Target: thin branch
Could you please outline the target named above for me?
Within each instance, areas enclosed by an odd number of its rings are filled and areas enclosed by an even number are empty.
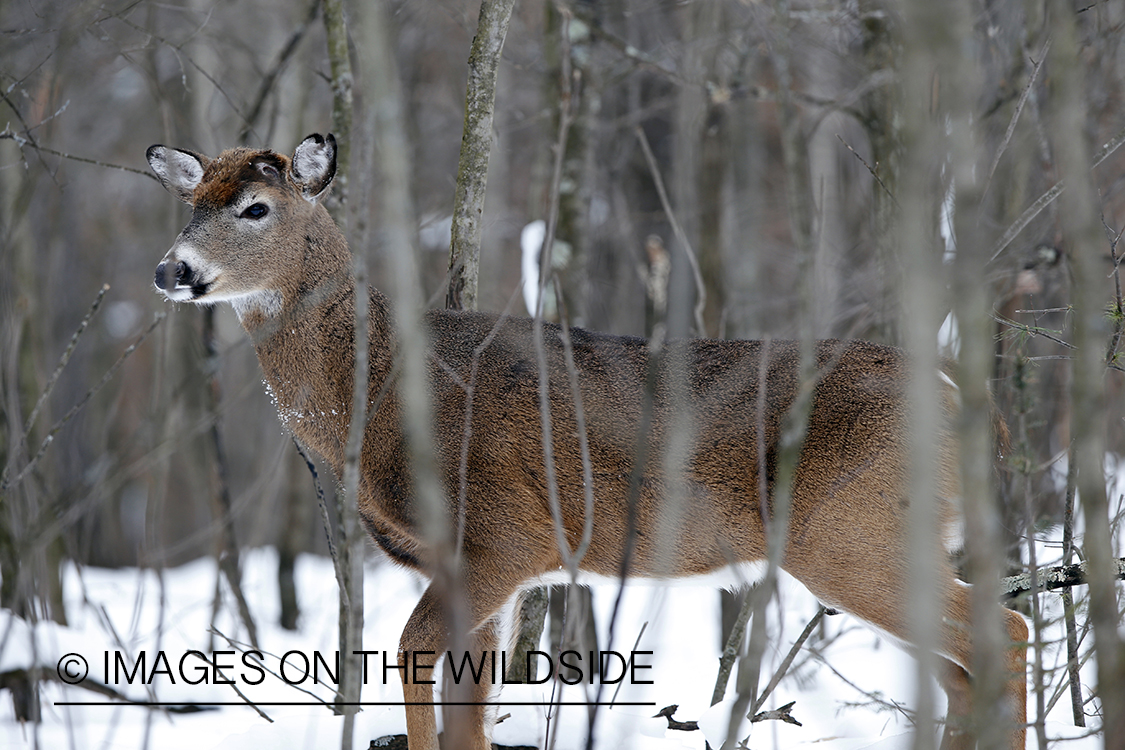
[[[243,123],[249,125],[249,120],[239,109],[238,104],[225,90],[218,80],[201,66],[189,55],[185,55],[184,59],[212,84],[226,101],[235,115],[241,119]],[[178,58],[183,52],[183,46],[195,36],[194,34],[178,45],[163,37],[153,33],[151,29],[147,29],[136,24],[121,15],[115,15],[114,18],[141,33],[174,50]]]
[[[1062,591],[1062,601],[1064,608],[1067,656],[1067,669],[1071,700],[1073,720],[1077,726],[1085,726],[1085,717],[1082,707],[1082,696],[1076,617],[1071,589],[1067,588]],[[1072,444],[1069,449],[1067,471],[1063,529],[1063,552],[1062,561],[1064,565],[1069,565],[1073,556],[1074,507],[1077,482],[1077,463]]]
[[[560,336],[563,346],[565,364],[575,410],[575,421],[581,461],[584,493],[584,520],[582,536],[578,546],[570,558],[572,577],[576,574],[577,565],[585,555],[591,544],[594,518],[594,481],[582,397],[567,318],[563,309],[563,295],[556,275],[555,279],[556,295],[560,308]]]
[[[756,699],[750,711],[752,715],[761,708],[767,698],[777,686],[788,670],[796,656],[813,631],[819,624],[828,610],[822,605],[818,609],[815,615],[811,618],[778,667],[770,681]],[[758,721],[755,717],[752,721]],[[794,704],[790,703],[789,708]]]
[[[262,79],[257,92],[238,138],[240,143],[247,142],[254,123],[260,114],[267,98],[276,80],[281,74],[296,51],[299,44],[317,16],[322,0],[312,0],[303,23],[295,29],[279,53],[274,64]]]
[[[588,27],[593,35],[605,42],[623,57],[639,66],[657,73],[677,85],[702,89],[710,101],[723,101],[747,98],[758,101],[777,101],[778,93],[762,86],[741,84],[734,87],[727,87],[705,79],[691,80],[674,68],[665,65],[656,57],[636,47],[620,36],[605,27],[592,11],[588,10],[590,3],[574,2],[565,4],[566,10]],[[792,91],[791,95],[805,104],[834,110],[849,111],[843,102],[855,99],[866,90],[888,83],[891,77],[878,75],[872,77],[863,85],[841,100],[828,99],[804,92]]]
[[[8,482],[0,483],[0,491],[5,491],[18,484],[31,472],[45,453],[59,431],[68,422],[85,406],[87,402],[109,382],[124,362],[149,335],[165,317],[165,313],[159,313],[150,325],[133,344],[126,348],[97,384],[90,389],[62,418],[53,425],[41,443],[36,455],[28,462],[15,478]]]
[[[23,141],[35,148],[37,157],[40,163],[51,177],[56,186],[58,185],[57,179],[55,175],[50,169],[44,159],[39,146],[32,135],[33,127],[28,125],[22,114],[8,95],[10,90],[0,93],[0,97],[11,109],[23,127],[26,138],[21,139],[6,127],[0,137],[8,137],[14,140],[20,145],[24,145]]]
[[[518,289],[509,297],[509,301],[489,332],[481,342],[473,351],[468,382],[464,382],[456,371],[435,355],[431,354],[442,369],[466,394],[458,472],[458,517],[455,547],[455,556],[454,569],[460,566],[467,515],[468,469],[469,452],[472,435],[472,424],[477,377],[479,370],[480,358],[491,344],[503,325],[509,320],[512,307],[519,293]]]
[[[1004,233],[993,249],[989,262],[993,262],[1007,247],[1018,234],[1043,210],[1062,194],[1065,188],[1064,181],[1060,180],[1051,187],[1024,212]],[[1122,128],[1098,151],[1093,160],[1090,169],[1095,169],[1123,144],[1125,144],[1125,128]]]
[[[67,365],[80,338],[100,306],[109,288],[109,284],[103,284],[91,306],[73,334],[56,367],[40,394],[24,426],[19,443],[21,447],[26,443],[35,422],[43,405],[52,392],[55,385],[62,372]],[[5,466],[0,485],[6,486],[10,465]]]
[[[0,133],[0,139],[9,139],[14,141],[21,147],[29,147],[40,153],[44,153],[70,160],[106,168],[124,171],[140,175],[158,181],[157,177],[149,171],[139,169],[132,167],[104,162],[59,151],[39,144],[30,137],[20,135],[8,127]]]
[[[1031,335],[1041,336],[1072,350],[1077,349],[1074,345],[1048,332],[1042,328],[1019,323],[1006,318],[994,312],[991,316],[995,321],[1018,331]]]
[[[869,703],[873,703],[883,708],[899,713],[912,725],[917,726],[917,720],[915,712],[903,705],[891,699],[884,697],[881,693],[868,691],[854,683],[832,665],[822,654],[812,649],[809,653],[817,662],[826,667],[838,678],[847,685],[868,699]]]
[[[6,686],[17,680],[27,680],[31,678],[31,671],[36,671],[36,678],[40,681],[56,682],[67,687],[84,689],[127,705],[135,705],[173,714],[182,714],[195,713],[199,711],[198,704],[188,703],[181,705],[154,705],[150,702],[135,700],[115,689],[109,685],[85,678],[76,683],[65,682],[60,678],[55,669],[36,668],[32,670],[16,669],[0,672],[0,686]],[[66,701],[58,701],[55,705],[66,705]]]
[[[1109,314],[1114,322],[1114,328],[1106,354],[1106,362],[1111,365],[1115,364],[1119,348],[1125,328],[1125,305],[1123,305],[1123,299],[1120,270],[1124,256],[1118,254],[1117,249],[1122,236],[1125,235],[1125,227],[1115,235],[1102,216],[1102,223],[1110,239],[1110,256],[1113,266],[1112,276],[1114,281],[1114,298],[1111,304]]]
[[[869,165],[865,159],[856,152],[854,148],[849,144],[838,134],[836,136],[847,149],[853,153],[856,157],[868,170],[873,177],[895,205],[897,208],[898,204],[894,196],[878,174],[876,170]]]
[[[662,709],[651,718],[666,718],[669,730],[684,731],[698,731],[699,727],[697,721],[679,721],[673,718],[674,715],[679,708],[679,704],[672,704]]]
[[[341,580],[340,560],[331,530],[331,524],[326,504],[324,492],[315,466],[294,436],[293,441],[299,455],[305,462],[313,481],[327,543],[332,560],[337,580]]]
[[[275,721],[263,711],[257,704],[244,694],[238,686],[237,681],[226,677],[219,665],[209,660],[208,657],[199,651],[192,650],[187,652],[201,660],[206,664],[213,667],[215,671],[215,684],[227,684],[244,702],[248,706],[254,709],[257,714],[271,724]],[[224,679],[220,682],[218,678],[220,674]],[[253,650],[257,650],[256,644]]]
[[[754,598],[753,592],[749,591],[744,594],[743,601],[720,656],[720,664],[710,704],[712,706],[720,702],[725,694],[729,679],[735,660],[738,656],[745,632],[746,626],[753,610]]]
[[[259,667],[265,672],[285,683],[289,687],[293,688],[313,698],[326,708],[333,709],[333,704],[315,693],[290,680],[286,680],[280,673],[269,668],[264,661],[256,660]],[[247,648],[248,644],[233,639],[213,626],[208,631],[222,638],[232,647],[244,654],[248,652]],[[259,652],[264,656],[269,656],[281,662],[282,658],[275,653],[258,648],[252,649]]]
[[[1050,45],[1049,37],[1045,42],[1038,61],[1031,72],[1028,82],[1021,94],[1006,131],[991,165],[984,187],[981,193],[982,199],[987,193],[1000,160],[1011,140],[1017,123],[1047,55]]]

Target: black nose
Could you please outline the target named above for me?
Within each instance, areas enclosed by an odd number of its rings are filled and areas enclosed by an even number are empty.
[[[168,262],[162,262],[157,266],[154,276],[154,284],[162,290],[170,291],[175,284],[185,284],[190,274],[190,269],[182,260],[175,263],[174,272],[174,276],[170,277],[167,271]]]

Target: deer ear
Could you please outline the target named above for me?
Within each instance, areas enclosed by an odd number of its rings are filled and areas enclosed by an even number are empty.
[[[336,141],[332,134],[323,137],[318,134],[313,134],[304,139],[296,148],[291,161],[291,176],[307,200],[314,202],[330,187],[336,171]]]
[[[204,169],[211,159],[194,152],[166,147],[161,145],[154,145],[147,150],[146,156],[151,168],[166,189],[185,203],[191,204],[193,191],[203,178]]]

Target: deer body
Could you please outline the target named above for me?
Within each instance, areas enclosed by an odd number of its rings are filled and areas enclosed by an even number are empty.
[[[673,341],[655,365],[647,341],[574,329],[569,332],[585,428],[595,505],[590,543],[579,567],[606,576],[620,575],[634,496],[636,536],[628,574],[660,578],[702,575],[733,564],[761,561],[767,555],[763,510],[769,507],[784,416],[797,394],[799,353],[797,342]],[[194,207],[194,216],[157,269],[155,283],[171,300],[232,303],[252,341],[282,421],[342,476],[354,371],[354,283],[347,243],[317,199],[329,188],[335,167],[335,140],[310,135],[289,158],[272,152],[234,149],[215,159],[154,145],[148,160],[167,188]],[[457,522],[461,496],[465,505],[460,567],[470,649],[495,650],[499,612],[527,583],[552,574],[563,565],[549,502],[539,403],[539,372],[533,321],[471,312],[430,311],[425,317],[436,451],[450,519]],[[815,346],[818,371],[805,441],[794,476],[784,567],[826,604],[850,612],[902,640],[908,640],[908,362],[899,350],[862,342],[823,341]],[[442,561],[420,531],[395,379],[396,334],[392,311],[381,292],[370,290],[368,404],[373,406],[362,449],[359,513],[372,539],[399,562],[433,576]],[[562,523],[569,549],[578,547],[586,523],[585,480],[577,417],[561,330],[543,323],[555,468]],[[968,593],[942,565],[943,625],[940,646],[951,716],[969,712],[970,617]],[[442,606],[432,586],[423,594],[402,635],[402,650],[441,652],[449,642]],[[1004,610],[1011,641],[1010,723],[1023,723],[1026,702],[1021,654],[1028,630],[1018,614]],[[411,748],[437,749],[433,706],[406,706]],[[681,452],[682,475],[664,476],[666,446],[677,414],[688,414],[691,439]],[[940,495],[951,500],[958,492],[952,434],[941,433]],[[468,747],[489,748],[483,706],[459,708],[459,720],[469,722]],[[433,701],[431,685],[403,682],[407,704]],[[972,739],[947,729],[946,746],[971,747]],[[946,499],[938,512],[944,528],[955,518],[953,503]],[[491,685],[474,685],[471,701],[486,701]],[[1023,729],[1012,731],[1012,747],[1023,747]],[[645,456],[638,484],[633,477],[639,455]],[[646,396],[646,382],[655,368],[654,389]],[[682,500],[669,510],[671,494]]]

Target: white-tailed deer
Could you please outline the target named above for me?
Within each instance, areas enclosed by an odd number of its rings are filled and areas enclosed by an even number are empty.
[[[672,536],[661,531],[665,446],[673,408],[667,362],[649,379],[650,352],[646,340],[570,330],[595,500],[592,538],[580,568],[592,573],[616,577],[621,569],[632,501],[636,533],[629,575],[683,578],[766,557],[760,486],[772,493],[782,421],[797,392],[799,348],[795,342],[693,340],[670,345],[684,358],[681,408],[688,409],[694,429],[677,483],[685,500]],[[253,343],[283,422],[341,475],[352,400],[355,285],[347,242],[319,201],[335,176],[335,139],[313,135],[301,142],[291,158],[266,150],[232,149],[213,159],[187,151],[153,145],[146,156],[165,188],[194,208],[193,217],[156,269],[155,284],[171,301],[231,302]],[[552,519],[541,438],[537,357],[533,321],[471,312],[427,312],[429,390],[435,417],[433,434],[451,518],[457,518],[463,438],[468,437],[464,490],[466,498],[460,575],[469,626],[464,636],[474,653],[496,649],[500,610],[530,582],[558,571],[562,563]],[[908,458],[907,360],[899,350],[863,342],[824,341],[816,345],[817,374],[805,441],[792,480],[792,504],[783,567],[826,604],[851,613],[902,640],[909,640]],[[431,575],[440,565],[419,527],[395,387],[396,332],[386,297],[370,290],[370,402],[380,402],[365,429],[358,510],[371,537],[393,560]],[[566,538],[573,548],[582,536],[585,516],[584,479],[575,408],[560,328],[546,325],[544,331],[558,499]],[[951,716],[968,715],[972,650],[969,595],[945,563],[938,572],[943,599],[939,652]],[[1010,641],[1008,697],[1012,749],[1024,746],[1026,624],[1017,613],[1003,610]],[[402,651],[442,653],[449,641],[441,603],[431,584],[411,616],[400,639]],[[409,743],[414,750],[437,750],[436,717],[431,685],[404,682]],[[954,518],[958,484],[951,433],[940,436],[941,535]],[[473,750],[489,748],[485,705],[468,706]],[[973,738],[946,727],[946,746],[970,747]],[[466,383],[474,383],[471,432],[465,430]],[[641,440],[649,441],[639,481],[631,482]],[[493,687],[484,680],[473,688],[472,702],[485,703]],[[638,435],[646,402],[651,407],[651,431]],[[468,373],[480,348],[475,379]]]

